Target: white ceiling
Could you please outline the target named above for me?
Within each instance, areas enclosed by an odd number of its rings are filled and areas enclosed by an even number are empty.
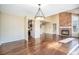
[[[77,9],[69,10],[68,12],[76,14],[79,14],[79,8],[75,8]]]
[[[0,11],[3,12],[16,15],[23,16],[35,16],[36,13],[38,9],[38,5],[34,4],[0,4]],[[53,15],[61,12],[71,10],[79,7],[79,5],[77,4],[42,4],[41,8],[45,16]],[[79,11],[78,10],[78,12],[79,12]]]

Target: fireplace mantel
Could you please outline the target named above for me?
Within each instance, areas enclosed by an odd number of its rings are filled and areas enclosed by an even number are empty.
[[[58,27],[61,28],[72,28],[72,26],[65,26],[67,27],[63,26]]]

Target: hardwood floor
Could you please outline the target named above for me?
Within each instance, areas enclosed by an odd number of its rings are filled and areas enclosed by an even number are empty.
[[[64,39],[64,37],[56,36],[58,35],[54,35],[51,37],[46,37],[38,39],[29,38],[29,39],[28,43],[26,40],[22,40],[8,43],[2,44],[0,47],[0,55],[66,55],[69,51],[69,45],[67,44],[62,44],[57,41]],[[39,40],[41,42],[38,42]],[[36,41],[37,39],[38,41]]]

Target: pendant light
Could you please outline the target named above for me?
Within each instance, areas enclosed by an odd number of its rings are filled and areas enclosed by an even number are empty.
[[[34,18],[36,19],[34,20],[44,20],[45,18],[45,17],[40,7],[41,5],[42,4],[38,4],[39,8]]]

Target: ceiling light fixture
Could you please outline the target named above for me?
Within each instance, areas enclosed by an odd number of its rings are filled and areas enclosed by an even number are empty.
[[[39,8],[35,16],[35,19],[40,20],[44,20],[45,18],[45,17],[40,7],[41,5],[42,4],[38,4]]]

